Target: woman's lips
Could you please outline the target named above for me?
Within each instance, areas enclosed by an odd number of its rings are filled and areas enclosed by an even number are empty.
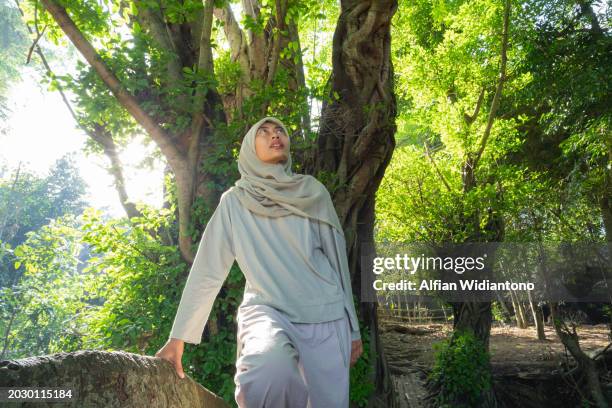
[[[281,144],[275,144],[270,146],[271,149],[275,149],[282,150],[284,146]]]

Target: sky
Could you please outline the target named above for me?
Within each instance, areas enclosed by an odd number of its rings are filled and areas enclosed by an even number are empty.
[[[111,216],[126,216],[113,185],[114,180],[105,169],[110,164],[104,155],[86,156],[82,149],[88,136],[77,127],[59,93],[46,91],[46,85],[40,85],[39,73],[27,67],[22,70],[22,81],[13,85],[8,98],[12,113],[9,118],[7,135],[0,134],[0,162],[15,170],[21,161],[23,167],[44,177],[54,162],[68,152],[75,152],[76,165],[88,187],[88,192],[85,198],[92,207],[101,209]],[[163,164],[157,162],[153,169],[139,169],[138,165],[149,153],[153,147],[145,147],[140,140],[126,147],[120,155],[123,164],[128,194],[133,201],[141,201],[157,207],[162,205]]]

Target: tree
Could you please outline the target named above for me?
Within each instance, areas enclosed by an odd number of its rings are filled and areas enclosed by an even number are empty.
[[[141,127],[156,144],[172,171],[178,215],[178,243],[183,258],[189,262],[193,260],[192,244],[222,192],[238,175],[232,164],[242,135],[256,116],[275,114],[286,120],[296,140],[296,168],[319,178],[329,186],[347,234],[354,285],[359,277],[359,242],[371,242],[374,208],[374,195],[392,153],[395,107],[390,59],[390,21],[397,6],[395,2],[343,3],[336,33],[333,54],[333,72],[323,93],[318,89],[321,99],[333,98],[333,102],[325,102],[319,126],[319,142],[311,149],[314,136],[310,131],[311,113],[308,108],[306,80],[298,29],[300,21],[320,18],[320,5],[310,2],[242,2],[242,27],[234,16],[230,2],[174,3],[163,6],[158,2],[108,3],[108,10],[95,3],[60,3],[54,0],[42,0],[46,14],[37,17],[40,23],[49,25],[49,36],[58,42],[64,33],[88,62],[80,65],[78,78],[65,77],[56,79],[77,94],[77,105],[87,126],[100,126],[107,139],[129,137]],[[375,309],[371,305],[362,309],[362,318],[372,330],[376,351],[377,381],[389,382],[382,369],[383,359],[378,341]],[[218,315],[210,314],[209,334],[219,333],[217,321],[229,323],[229,309]],[[230,48],[228,52],[217,47],[215,33],[222,27]],[[120,35],[113,25],[121,26],[128,35]],[[372,35],[376,37],[376,47],[369,45]],[[329,2],[324,5],[332,9],[334,4]],[[28,2],[31,21],[32,5]]]
[[[0,177],[0,241],[3,245],[0,249],[0,265],[7,273],[0,276],[0,286],[9,286],[17,281],[17,271],[13,266],[14,257],[11,250],[26,240],[28,232],[38,230],[52,220],[67,214],[77,215],[83,210],[85,203],[83,196],[85,192],[85,183],[79,175],[72,156],[64,156],[56,161],[49,171],[47,176],[41,177],[26,170],[19,165],[17,169]]]
[[[397,2],[393,0],[376,2],[356,1],[341,1],[341,12],[333,39],[333,71],[328,83],[330,98],[323,103],[316,151],[306,169],[325,181],[330,191],[346,236],[354,292],[359,300],[364,299],[366,294],[362,292],[361,280],[372,277],[368,265],[362,265],[361,258],[363,251],[371,253],[374,245],[375,195],[395,147],[395,128],[396,105],[393,80],[394,74],[390,54],[391,43],[390,32],[391,20],[397,8]],[[374,379],[379,400],[374,403],[387,407],[392,396],[389,375],[378,334],[378,324],[376,303],[360,302],[360,314],[371,333],[371,352],[376,353]]]
[[[297,78],[295,66],[279,68],[296,58],[282,47],[298,50],[295,40],[289,48],[286,37],[297,36],[295,27],[285,26],[285,20],[295,21],[298,8],[281,2],[274,8],[250,2],[247,9],[249,43],[242,41],[242,52],[249,54],[246,60],[249,70],[243,74],[247,84],[233,83],[223,102],[218,88],[220,84],[214,70],[212,34],[214,3],[192,4],[190,9],[170,8],[163,11],[137,1],[132,5],[120,4],[115,6],[122,16],[96,9],[97,27],[78,5],[65,7],[51,0],[42,3],[51,16],[85,58],[97,76],[92,79],[97,87],[79,91],[83,103],[91,99],[86,92],[97,91],[95,101],[101,102],[97,96],[105,92],[110,98],[93,112],[89,109],[88,123],[98,123],[114,136],[117,131],[125,132],[135,122],[142,127],[156,144],[173,171],[177,190],[180,251],[188,262],[193,258],[190,228],[192,207],[196,198],[202,199],[207,206],[214,206],[226,185],[232,145],[237,140],[222,129],[239,112],[248,118],[266,111],[271,100],[266,92],[288,81],[277,82],[287,72],[290,78]],[[243,39],[247,35],[239,30],[228,3],[216,11],[216,15],[224,22],[230,45],[236,46],[236,36]],[[123,22],[131,32],[131,38],[123,39],[107,25],[111,21]],[[101,34],[107,48],[116,47],[109,55],[95,48],[88,37]],[[117,110],[117,103],[129,116],[109,117],[110,110]],[[74,20],[88,21],[93,23],[78,27]],[[134,72],[128,77],[121,70],[122,65]],[[245,123],[236,125],[230,132],[247,127]],[[244,95],[256,95],[248,105]],[[234,58],[245,57],[234,49]],[[82,82],[91,70],[83,70]],[[150,57],[153,63],[149,66],[143,61]],[[288,112],[288,107],[274,110]],[[134,43],[133,51],[127,48]],[[289,83],[300,84],[290,79]]]

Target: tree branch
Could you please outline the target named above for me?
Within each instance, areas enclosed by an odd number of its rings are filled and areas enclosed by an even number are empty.
[[[436,172],[445,186],[449,192],[453,192],[450,186],[443,175],[440,171],[431,155],[428,147],[426,141],[424,144],[425,151],[427,156],[430,160]]]
[[[112,137],[102,126],[94,123],[94,130],[89,129],[83,125],[77,116],[61,85],[57,84],[57,88],[63,101],[78,127],[79,127],[90,137],[100,144],[103,148],[106,155],[111,162],[111,167],[109,171],[115,180],[115,185],[122,205],[128,217],[131,218],[142,215],[136,208],[134,204],[128,201],[128,195],[125,186],[125,180],[123,174],[122,166],[118,156],[116,146]],[[43,65],[52,79],[55,75],[51,68],[38,43],[39,40],[42,36],[42,32],[39,32],[35,24],[37,33],[36,38],[30,49],[28,55],[27,64],[30,60],[30,55],[34,50],[41,59]],[[20,6],[19,0],[15,0],[16,5],[21,15],[25,16]],[[26,26],[27,30],[32,34],[34,33],[27,23]]]
[[[99,144],[103,149],[105,154],[109,159],[111,163],[111,166],[108,170],[115,180],[115,187],[119,196],[120,202],[126,213],[128,218],[132,218],[142,216],[142,214],[136,207],[134,203],[130,202],[125,185],[125,180],[123,172],[123,167],[118,154],[117,147],[110,133],[105,126],[94,123],[92,131],[87,131],[87,134]]]
[[[148,133],[171,163],[180,163],[183,155],[172,143],[171,139],[164,129],[159,126],[148,113],[143,110],[134,96],[128,93],[119,80],[102,59],[91,44],[77,27],[64,8],[54,0],[41,0],[42,3],[63,31],[93,68],[115,96],[119,102],[135,119]]]
[[[248,28],[247,33],[249,41],[248,45],[249,59],[250,63],[248,72],[250,77],[263,78],[263,74],[267,65],[265,59],[266,51],[266,44],[263,36],[256,33],[249,29]],[[242,0],[243,12],[247,15],[251,17],[254,21],[258,20],[260,12],[257,0]]]
[[[182,79],[182,65],[179,58],[176,45],[168,32],[166,26],[161,17],[156,14],[150,7],[138,0],[134,3],[138,10],[137,19],[143,27],[147,28],[152,36],[165,51],[171,53],[171,57],[168,62],[167,67],[167,71],[170,79],[173,85],[178,86]]]
[[[469,114],[464,113],[464,119],[466,123],[468,126],[472,124],[475,120],[476,119],[484,99],[485,87],[483,87],[479,95],[475,109],[472,115],[467,115]]]
[[[216,18],[223,22],[223,27],[225,35],[229,43],[232,57],[232,61],[238,61],[242,69],[243,74],[248,74],[249,70],[248,45],[245,35],[238,24],[228,3],[224,8],[214,8],[213,13]]]
[[[503,30],[502,37],[501,58],[500,75],[492,103],[482,141],[478,151],[473,162],[473,167],[475,170],[487,143],[490,133],[500,101],[504,82],[506,81],[507,48],[508,46],[508,33],[510,10],[511,5],[510,0],[506,0],[504,7]]]
[[[272,44],[270,54],[270,58],[268,58],[269,63],[269,67],[265,84],[269,86],[272,82],[277,69],[282,41],[283,33],[287,28],[284,22],[287,8],[286,0],[276,0],[275,4],[276,8],[276,14],[275,18],[276,22],[276,34],[271,41]]]

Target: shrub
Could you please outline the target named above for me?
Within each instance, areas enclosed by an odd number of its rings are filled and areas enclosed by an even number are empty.
[[[436,398],[437,406],[442,407],[451,407],[456,408],[477,406],[480,398],[483,393],[491,388],[490,357],[483,342],[477,338],[471,331],[457,331],[450,339],[434,344],[434,366],[429,378],[441,388]]]

